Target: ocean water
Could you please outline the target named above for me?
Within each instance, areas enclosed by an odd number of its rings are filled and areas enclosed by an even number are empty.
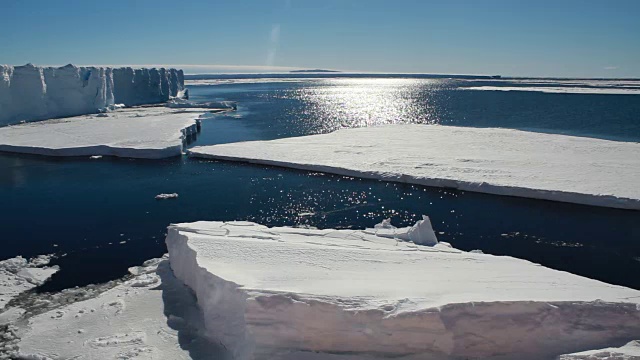
[[[164,238],[167,224],[200,220],[248,220],[270,225],[358,228],[369,227],[389,216],[396,227],[410,225],[424,214],[430,215],[439,238],[465,250],[480,249],[490,254],[514,256],[596,279],[640,289],[640,223],[640,212],[636,212],[413,186],[268,167],[176,157],[163,160],[56,158],[0,154],[0,198],[2,202],[2,244],[0,258],[55,253],[62,270],[39,290],[53,291],[122,277],[128,267],[165,253]],[[432,123],[463,126],[504,127],[640,142],[640,95],[629,95],[483,91],[466,89],[478,86],[503,86],[504,82],[486,79],[439,79],[415,77],[264,78],[224,76],[208,80],[216,85],[190,86],[192,100],[237,100],[238,112],[210,116],[202,122],[202,131],[190,146],[324,133],[344,127],[405,123]],[[153,196],[165,192],[179,192],[179,199],[158,201]],[[612,85],[633,89],[635,83]],[[550,81],[543,86],[560,86]]]

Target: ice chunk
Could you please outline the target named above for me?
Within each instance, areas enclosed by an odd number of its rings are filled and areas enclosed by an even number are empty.
[[[412,227],[397,228],[391,224],[391,219],[385,219],[380,223],[375,225],[373,229],[369,229],[365,230],[365,233],[371,233],[381,237],[393,238],[405,241],[410,241],[416,244],[431,246],[438,244],[438,241],[435,233],[433,230],[429,217],[423,214],[423,219],[417,222]]]
[[[314,353],[318,360],[340,355],[369,358],[411,357],[415,359],[436,358],[491,358],[498,354],[504,358],[544,359],[633,337],[640,333],[640,313],[637,309],[640,291],[611,285],[543,267],[529,262],[508,257],[463,252],[446,246],[426,246],[403,242],[358,230],[309,229],[278,227],[272,228],[248,222],[197,222],[171,225],[166,240],[174,275],[193,290],[202,311],[207,336],[223,344],[236,359],[279,359],[295,350],[303,354]]]
[[[222,101],[200,102],[192,101],[179,98],[175,98],[168,101],[165,105],[170,108],[204,108],[208,109],[231,110],[237,110],[237,103],[232,101]]]
[[[181,95],[184,90],[184,78],[182,70],[170,69],[145,69],[94,67],[78,67],[71,65],[60,67],[38,67],[31,64],[21,66],[0,65],[0,126],[27,121],[95,113],[111,108],[114,104],[135,105],[160,103]]]
[[[155,199],[161,200],[166,199],[178,198],[179,195],[176,193],[163,193],[155,196]]]
[[[479,128],[427,125],[394,125],[341,130],[328,134],[288,138],[269,141],[255,141],[190,148],[190,156],[288,167],[305,170],[327,172],[342,175],[457,189],[501,195],[515,196],[628,209],[640,209],[640,187],[636,186],[640,173],[640,143],[619,142],[588,138],[496,128]]]

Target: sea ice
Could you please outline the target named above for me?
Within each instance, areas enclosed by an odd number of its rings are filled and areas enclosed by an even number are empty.
[[[20,256],[6,260],[0,261],[0,325],[4,325],[7,322],[13,319],[15,315],[19,315],[22,312],[9,309],[5,312],[5,308],[10,301],[18,295],[43,283],[59,270],[58,266],[47,266],[51,260],[51,255],[42,255],[28,260]]]
[[[164,158],[182,154],[187,137],[197,133],[200,127],[198,117],[208,109],[170,109],[162,106],[121,109],[110,112],[108,117],[81,116],[14,125],[0,128],[0,151],[53,156],[89,156],[94,159],[98,156],[113,156],[137,158]]]
[[[162,200],[167,199],[178,198],[179,195],[176,193],[163,193],[155,196],[155,199]]]
[[[468,90],[493,91],[527,91],[531,92],[554,93],[581,94],[598,94],[621,95],[636,95],[640,94],[640,89],[628,88],[609,88],[587,87],[574,87],[540,86],[479,86],[477,87],[467,87],[461,89]]]
[[[116,104],[123,104],[129,106],[164,102],[173,97],[181,97],[184,91],[184,78],[182,70],[170,69],[145,69],[94,67],[78,67],[69,65],[57,68],[51,67],[38,67],[31,64],[21,66],[0,65],[0,126],[19,122],[96,113],[112,107]]]
[[[207,337],[222,344],[237,359],[372,359],[376,358],[431,359],[545,359],[572,352],[597,348],[640,337],[640,291],[603,283],[509,257],[463,252],[444,245],[425,246],[375,235],[376,230],[391,229],[389,224],[365,231],[276,227],[272,228],[248,222],[196,222],[170,225],[166,241],[174,274],[195,292]]]
[[[592,350],[559,356],[559,360],[636,360],[640,359],[640,341],[634,340],[620,347],[613,347],[602,349]]]
[[[640,173],[640,143],[620,142],[580,137],[496,128],[479,128],[427,125],[393,125],[340,130],[326,134],[272,140],[235,143],[190,148],[189,156],[255,163],[360,177],[502,195],[516,196],[627,209],[640,209],[640,187],[636,186]]]
[[[183,359],[214,359],[226,360],[223,350],[202,337],[202,317],[188,288],[173,276],[167,259],[151,259],[142,266],[131,268],[132,277],[96,294],[92,294],[84,301],[74,301],[80,288],[58,296],[60,305],[52,305],[50,310],[34,314],[27,312],[21,322],[16,325],[14,346],[7,352],[11,359]]]

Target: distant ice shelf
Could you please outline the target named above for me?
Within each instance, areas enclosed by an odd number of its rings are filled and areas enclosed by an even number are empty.
[[[163,106],[120,109],[107,113],[42,121],[9,126],[0,128],[0,151],[51,156],[86,156],[94,159],[98,156],[110,156],[155,159],[181,155],[189,136],[196,134],[200,128],[199,116],[210,109],[193,108],[187,109],[173,109]]]
[[[129,106],[160,103],[185,94],[183,70],[159,68],[146,69],[95,67],[78,67],[71,65],[60,67],[40,67],[28,64],[23,66],[0,65],[0,126],[20,122],[97,113],[113,104],[122,104]]]
[[[464,252],[442,243],[426,246],[375,234],[386,226],[366,230],[324,230],[280,227],[272,228],[248,222],[195,222],[171,225],[166,239],[171,267],[176,277],[193,290],[202,313],[206,337],[225,346],[235,360],[258,359],[374,359],[383,358],[416,359],[549,359],[563,354],[608,346],[640,337],[640,291],[612,285],[547,268],[516,258]],[[397,234],[409,233],[407,229],[394,229]]]
[[[640,143],[607,141],[598,139],[497,128],[480,128],[428,125],[392,125],[386,126],[346,129],[327,134],[288,138],[269,141],[255,141],[190,148],[190,156],[261,164],[344,175],[485,193],[532,198],[625,209],[640,209],[640,187],[636,186],[640,173]]]
[[[523,91],[549,93],[572,94],[586,94],[631,95],[640,95],[640,89],[635,88],[589,87],[580,87],[568,86],[564,87],[556,86],[478,86],[476,87],[472,87],[460,88],[463,90],[494,91]]]

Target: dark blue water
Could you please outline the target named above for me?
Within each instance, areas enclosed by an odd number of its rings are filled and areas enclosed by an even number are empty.
[[[126,268],[166,252],[163,242],[167,224],[200,220],[248,220],[270,225],[306,225],[319,227],[364,228],[390,216],[396,226],[410,225],[423,214],[430,215],[439,238],[465,250],[480,249],[491,254],[516,256],[559,269],[610,282],[640,289],[640,219],[637,212],[470,193],[241,164],[190,159],[183,157],[161,160],[140,160],[108,158],[97,160],[0,155],[0,198],[2,202],[2,244],[0,258],[53,252],[61,256],[54,261],[63,269],[40,290],[49,291],[114,279],[126,274]],[[337,81],[320,81],[249,84],[245,83],[194,87],[190,90],[193,100],[215,99],[239,101],[239,111],[205,119],[195,145],[284,137],[331,131],[342,126],[365,126],[380,123],[433,122],[472,126],[530,127],[607,137],[640,138],[637,119],[638,101],[631,95],[580,95],[456,90],[456,85],[443,80],[422,84],[399,82],[395,79],[372,80],[344,79]],[[177,200],[156,201],[153,196],[167,191],[181,194]]]

